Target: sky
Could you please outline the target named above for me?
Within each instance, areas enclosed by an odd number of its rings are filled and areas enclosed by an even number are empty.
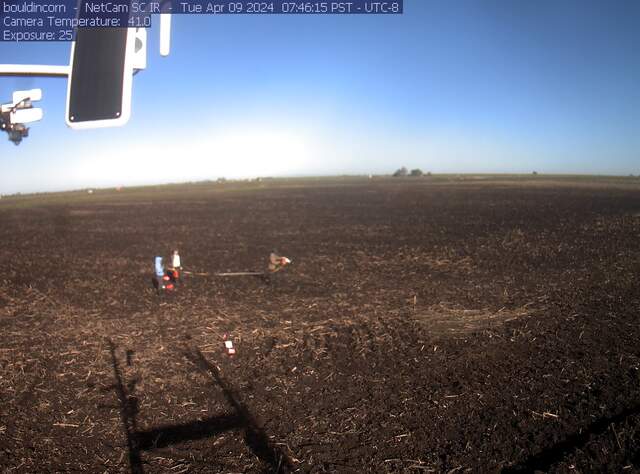
[[[9,102],[13,90],[43,88],[44,119],[31,127],[30,136],[17,147],[0,135],[0,193],[32,192],[263,176],[390,174],[401,166],[439,173],[503,173],[640,174],[640,1],[540,0],[533,2],[502,0],[405,0],[404,15],[294,16],[174,15],[171,56],[159,57],[157,27],[149,31],[148,68],[135,76],[131,119],[125,127],[82,131],[69,130],[65,124],[66,79],[0,77],[0,102]],[[69,43],[0,43],[0,63],[69,64]]]

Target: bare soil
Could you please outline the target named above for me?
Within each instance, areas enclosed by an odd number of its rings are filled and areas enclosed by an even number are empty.
[[[213,184],[13,198],[0,200],[0,469],[4,472],[506,472],[640,472],[640,185],[575,182],[443,181],[424,179],[269,181],[247,185]],[[263,270],[273,248],[294,261],[292,266],[270,278],[185,275],[175,292],[158,296],[151,285],[153,258],[179,248],[185,269],[205,273]],[[224,333],[232,334],[239,354],[229,359],[222,344]]]

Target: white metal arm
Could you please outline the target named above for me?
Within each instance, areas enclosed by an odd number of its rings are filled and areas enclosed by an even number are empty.
[[[160,13],[160,54],[165,57],[169,56],[170,52],[171,34],[171,14],[167,13]]]
[[[29,76],[52,77],[68,77],[70,72],[70,65],[48,65],[14,64],[0,64],[0,76]]]

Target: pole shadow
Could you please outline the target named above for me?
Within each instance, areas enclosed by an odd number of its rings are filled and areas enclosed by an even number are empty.
[[[144,474],[140,453],[140,449],[137,442],[137,427],[136,418],[138,411],[138,401],[135,395],[135,386],[137,381],[133,380],[126,387],[123,382],[122,373],[115,353],[116,347],[112,340],[107,340],[114,372],[115,381],[114,388],[118,397],[121,419],[126,438],[127,444],[129,462],[132,474]]]
[[[207,361],[199,350],[186,354],[188,359],[205,372],[211,375],[216,384],[221,388],[227,401],[232,409],[232,413],[181,424],[169,424],[146,430],[139,430],[137,424],[137,416],[139,412],[138,399],[135,394],[137,379],[126,382],[123,377],[121,367],[116,354],[116,346],[111,340],[107,340],[111,358],[115,381],[113,387],[117,396],[121,420],[126,439],[129,463],[132,474],[145,474],[141,453],[167,447],[187,441],[193,441],[213,437],[228,431],[242,430],[245,442],[249,448],[262,462],[265,467],[265,472],[284,473],[292,471],[291,462],[287,456],[271,443],[268,437],[228,383],[221,377],[217,367]],[[131,365],[132,351],[127,351],[127,365]]]
[[[244,404],[228,382],[223,379],[218,368],[207,360],[199,350],[185,354],[188,359],[201,370],[209,374],[217,385],[222,391],[227,401],[234,411],[235,415],[239,417],[243,426],[245,443],[251,450],[267,467],[266,472],[293,472],[292,462],[287,455],[270,441],[268,437],[255,418]]]
[[[511,474],[543,471],[541,472],[547,472],[553,466],[562,460],[563,458],[577,449],[582,449],[589,441],[592,435],[598,436],[606,432],[612,425],[623,422],[629,417],[640,414],[640,405],[636,405],[613,416],[598,419],[585,429],[570,435],[564,440],[557,443],[549,447],[530,457],[521,463],[501,469],[503,474]],[[633,463],[637,463],[636,459]]]

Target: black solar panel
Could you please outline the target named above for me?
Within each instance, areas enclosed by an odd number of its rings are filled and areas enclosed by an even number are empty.
[[[76,35],[76,40],[73,60],[69,98],[68,118],[70,122],[75,123],[117,119],[122,115],[126,50],[127,42],[127,28],[79,28]]]

